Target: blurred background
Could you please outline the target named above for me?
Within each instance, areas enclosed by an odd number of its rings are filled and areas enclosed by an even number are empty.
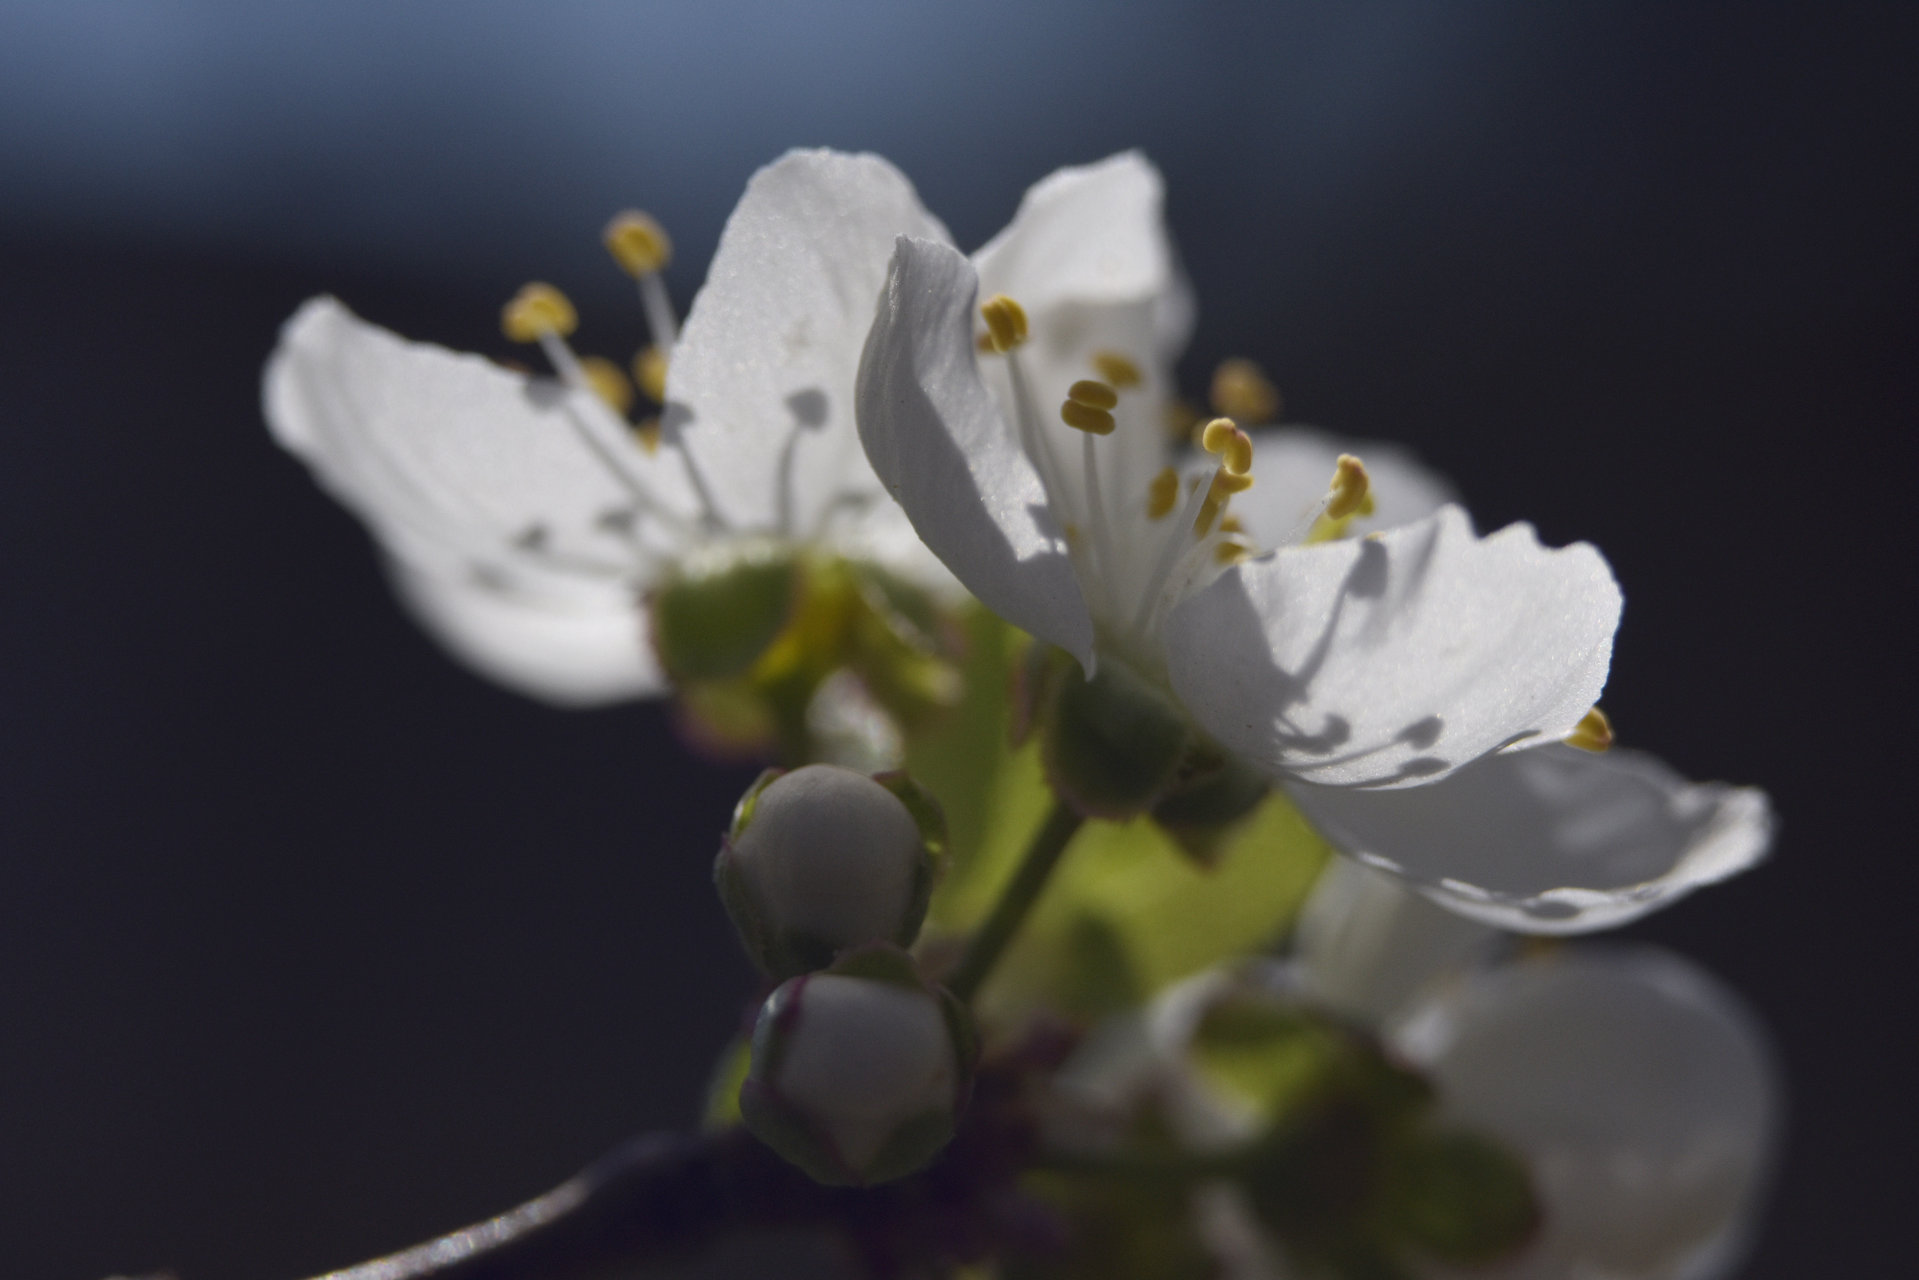
[[[1912,637],[1896,602],[1912,588],[1910,438],[1917,424],[1919,13],[1907,5],[1416,4],[836,3],[69,3],[0,5],[0,868],[0,1272],[56,1280],[171,1267],[185,1280],[290,1280],[414,1242],[541,1192],[632,1131],[686,1125],[749,981],[708,880],[716,838],[750,769],[716,769],[684,754],[659,706],[562,714],[499,692],[446,661],[392,604],[362,530],[267,440],[257,374],[284,317],[319,290],[408,335],[503,355],[497,307],[528,277],[570,290],[599,349],[629,350],[641,322],[597,235],[612,210],[647,206],[677,237],[670,286],[683,309],[748,173],[793,144],[875,149],[899,163],[966,248],[985,240],[1046,171],[1139,145],[1167,172],[1171,217],[1202,305],[1184,380],[1196,394],[1221,356],[1254,356],[1277,377],[1293,419],[1408,442],[1457,481],[1484,529],[1527,517],[1551,543],[1591,538],[1611,557],[1629,599],[1606,703],[1622,735],[1693,775],[1765,784],[1785,818],[1774,861],[1633,930],[1686,951],[1748,997],[1778,1039],[1792,1094],[1789,1147],[1748,1278],[1877,1273],[1909,1249],[1912,976]]]

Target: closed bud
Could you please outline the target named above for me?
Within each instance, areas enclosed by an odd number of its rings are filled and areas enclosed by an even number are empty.
[[[943,824],[934,801],[902,774],[881,774],[877,779],[835,765],[811,765],[786,773],[769,771],[743,799],[715,864],[716,886],[751,958],[768,975],[782,979],[829,965],[842,950],[873,941],[910,947],[925,916],[934,874],[934,862],[944,843]]]
[[[763,1004],[753,1035],[750,1070],[740,1092],[740,1110],[747,1127],[778,1154],[826,1185],[870,1185],[902,1177],[926,1165],[949,1141],[969,1093],[977,1045],[966,1010],[942,989],[927,987],[903,950],[876,944],[850,952],[828,970],[790,979]]]

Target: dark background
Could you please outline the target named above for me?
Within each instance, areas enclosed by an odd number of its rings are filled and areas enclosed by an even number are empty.
[[[1202,301],[1188,387],[1225,354],[1251,354],[1275,372],[1295,419],[1408,441],[1459,483],[1483,528],[1529,517],[1553,543],[1588,537],[1607,551],[1629,598],[1606,702],[1624,736],[1692,773],[1768,786],[1786,823],[1774,861],[1634,930],[1686,950],[1749,997],[1776,1035],[1793,1094],[1784,1168],[1748,1278],[1875,1273],[1909,1254],[1914,863],[1908,525],[1919,325],[1913,9],[1902,5],[1018,5],[319,6],[73,4],[0,9],[0,886],[0,1275],[72,1280],[171,1266],[186,1280],[287,1280],[398,1247],[543,1191],[630,1131],[687,1124],[747,979],[707,880],[715,839],[746,776],[687,757],[658,706],[561,714],[496,691],[447,662],[390,602],[364,534],[268,441],[257,410],[257,373],[282,318],[321,289],[405,334],[498,353],[497,305],[529,276],[568,287],[606,350],[628,350],[640,323],[596,236],[612,209],[645,204],[677,235],[671,286],[684,307],[747,173],[795,143],[874,148],[896,160],[969,248],[1005,221],[1024,186],[1054,167],[1140,144],[1168,174],[1171,218]]]

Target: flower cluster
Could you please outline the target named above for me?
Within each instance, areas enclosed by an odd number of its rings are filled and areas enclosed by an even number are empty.
[[[977,1263],[1003,1274],[1413,1276],[1469,1267],[1522,1277],[1713,1275],[1733,1261],[1764,1179],[1778,1099],[1761,1043],[1731,998],[1675,957],[1647,950],[1555,950],[1513,939],[1614,928],[1756,863],[1772,838],[1763,792],[1684,780],[1650,755],[1616,749],[1600,701],[1623,597],[1592,545],[1547,548],[1523,523],[1481,535],[1447,485],[1398,448],[1281,424],[1279,395],[1250,361],[1227,361],[1212,380],[1210,418],[1185,405],[1174,373],[1194,316],[1155,169],[1134,152],[1053,174],[1029,190],[1008,226],[970,256],[879,157],[799,150],[752,177],[682,327],[660,280],[671,242],[644,214],[615,218],[606,245],[637,283],[653,342],[624,370],[572,347],[579,317],[555,288],[531,284],[503,312],[506,337],[541,347],[552,377],[403,340],[317,298],[290,320],[265,375],[271,429],[376,536],[399,597],[456,657],[511,688],[562,705],[671,694],[694,743],[782,759],[743,799],[714,870],[726,909],[767,985],[715,1091],[714,1124],[739,1123],[818,1183],[865,1186],[924,1175],[925,1191],[897,1199],[876,1270],[939,1273]],[[914,1237],[909,1218],[935,1209],[943,1230]],[[658,412],[635,419],[635,383]]]

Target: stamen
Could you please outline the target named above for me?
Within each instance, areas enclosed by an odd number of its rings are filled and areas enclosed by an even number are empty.
[[[1252,445],[1249,437],[1228,418],[1217,418],[1207,424],[1200,436],[1204,451],[1220,457],[1222,471],[1237,477],[1249,476],[1252,462]],[[1240,489],[1250,487],[1250,480]]]
[[[1025,342],[1028,336],[1028,322],[1023,309],[1017,302],[1003,294],[995,294],[979,307],[988,329],[988,333],[994,352],[1007,353]]]
[[[1174,468],[1168,466],[1161,469],[1149,485],[1147,511],[1149,519],[1156,521],[1170,514],[1179,497],[1179,477]]]
[[[1068,398],[1061,406],[1061,418],[1068,426],[1091,435],[1107,435],[1114,431],[1116,423],[1111,410],[1118,404],[1118,396],[1112,387],[1098,381],[1082,380],[1069,387]]]
[[[671,260],[671,240],[656,219],[642,212],[629,210],[616,215],[607,225],[603,237],[606,247],[621,267],[636,278],[643,310],[654,345],[669,352],[677,339],[677,322],[660,273]]]
[[[663,270],[671,259],[671,240],[661,225],[648,214],[635,210],[626,210],[616,215],[607,225],[603,234],[605,246],[621,267],[636,278]]]
[[[1572,732],[1564,740],[1568,745],[1595,753],[1604,752],[1612,745],[1614,737],[1609,718],[1595,705],[1582,719]]]
[[[534,281],[523,287],[502,310],[502,330],[510,341],[526,343],[537,342],[548,336],[566,337],[576,330],[578,322],[577,313],[565,295],[551,285]]]
[[[1342,519],[1358,514],[1370,495],[1370,480],[1363,463],[1354,455],[1342,454],[1336,459],[1336,470],[1330,486],[1330,493],[1325,514],[1332,519]]]
[[[507,336],[514,341],[537,342],[564,384],[586,395],[586,403],[568,403],[567,415],[588,450],[640,506],[671,524],[685,528],[685,519],[657,499],[649,483],[632,468],[634,441],[623,417],[615,418],[586,364],[577,357],[565,339],[577,326],[577,314],[563,293],[548,284],[528,283],[502,310],[502,327]],[[709,517],[715,511],[708,499]]]
[[[1342,454],[1337,458],[1335,473],[1330,483],[1328,495],[1305,540],[1310,545],[1338,539],[1344,535],[1355,517],[1373,514],[1375,507],[1369,476],[1362,462],[1354,455]]]
[[[1210,389],[1210,402],[1216,413],[1249,423],[1263,423],[1276,420],[1281,410],[1281,400],[1278,390],[1256,363],[1245,358],[1230,358],[1216,368]]]
[[[659,346],[647,346],[636,354],[632,363],[633,379],[643,393],[652,401],[659,404],[665,404],[665,390],[668,367],[668,358]]]
[[[1229,419],[1217,418],[1208,424],[1201,435],[1202,448],[1220,458],[1220,464],[1211,479],[1193,524],[1195,537],[1203,538],[1209,535],[1232,495],[1249,489],[1253,482],[1251,474],[1252,448],[1250,438]]]
[[[1128,389],[1140,386],[1143,382],[1143,375],[1138,365],[1125,355],[1110,351],[1101,351],[1093,354],[1091,360],[1092,366],[1104,382],[1115,388]]]
[[[1252,487],[1253,481],[1251,475],[1235,474],[1222,467],[1216,471],[1201,503],[1193,525],[1193,534],[1202,540],[1212,532],[1215,522],[1223,513],[1231,497]]]
[[[632,432],[640,447],[649,455],[657,454],[662,440],[662,423],[657,415],[642,420],[632,428]]]
[[[620,368],[610,360],[595,355],[580,359],[581,369],[591,389],[616,413],[623,417],[631,410],[634,400],[634,388]]]

